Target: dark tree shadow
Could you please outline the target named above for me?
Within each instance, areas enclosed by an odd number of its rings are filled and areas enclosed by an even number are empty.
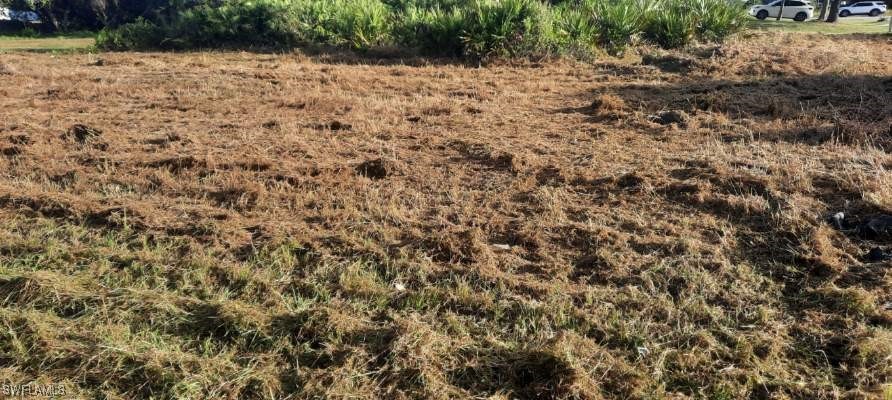
[[[468,391],[473,394],[487,397],[507,392],[511,398],[522,399],[545,399],[562,398],[572,384],[573,373],[570,366],[563,360],[550,353],[537,351],[486,351],[473,355],[479,362],[448,372],[451,383]]]

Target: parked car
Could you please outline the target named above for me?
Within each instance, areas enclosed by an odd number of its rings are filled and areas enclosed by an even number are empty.
[[[763,20],[770,17],[776,18],[781,11],[782,2],[786,2],[783,5],[783,14],[780,18],[787,18],[801,22],[812,18],[814,14],[814,6],[807,1],[797,0],[777,0],[765,5],[757,5],[750,8],[749,14],[759,19]]]
[[[30,23],[40,23],[40,18],[38,14],[32,11],[22,11],[7,9],[9,8],[0,7],[0,21],[16,21]]]
[[[875,17],[885,13],[887,9],[885,2],[881,1],[857,1],[847,5],[841,6],[839,12],[839,17],[846,17],[860,14]]]

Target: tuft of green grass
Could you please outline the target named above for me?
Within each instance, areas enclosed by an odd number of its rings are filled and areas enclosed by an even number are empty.
[[[0,36],[0,51],[42,51],[46,52],[61,51],[69,51],[88,50],[92,48],[96,42],[95,38],[91,36],[76,35],[72,36],[66,35],[61,35],[57,36],[42,36],[38,37],[16,36]]]

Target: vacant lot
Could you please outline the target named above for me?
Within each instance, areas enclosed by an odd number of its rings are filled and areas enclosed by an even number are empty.
[[[65,384],[67,392],[90,398],[608,398],[817,399],[889,397],[892,378],[892,276],[885,252],[892,242],[880,216],[892,210],[892,94],[892,43],[888,37],[772,36],[679,54],[647,50],[642,62],[544,62],[475,67],[419,61],[408,63],[333,55],[226,53],[146,54],[5,54],[0,64],[0,382]]]

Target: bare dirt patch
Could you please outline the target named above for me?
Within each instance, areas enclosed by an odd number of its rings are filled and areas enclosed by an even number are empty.
[[[649,52],[643,64],[554,62],[471,68],[459,65],[375,63],[370,60],[245,53],[103,54],[101,69],[90,64],[90,55],[5,54],[2,65],[15,65],[15,73],[0,75],[0,375],[13,380],[67,382],[85,397],[232,398],[392,397],[399,398],[868,398],[881,396],[891,378],[892,281],[889,261],[876,255],[892,249],[887,235],[864,236],[856,227],[891,213],[892,43],[885,37],[771,36],[682,53]],[[833,222],[840,211],[852,225]]]

